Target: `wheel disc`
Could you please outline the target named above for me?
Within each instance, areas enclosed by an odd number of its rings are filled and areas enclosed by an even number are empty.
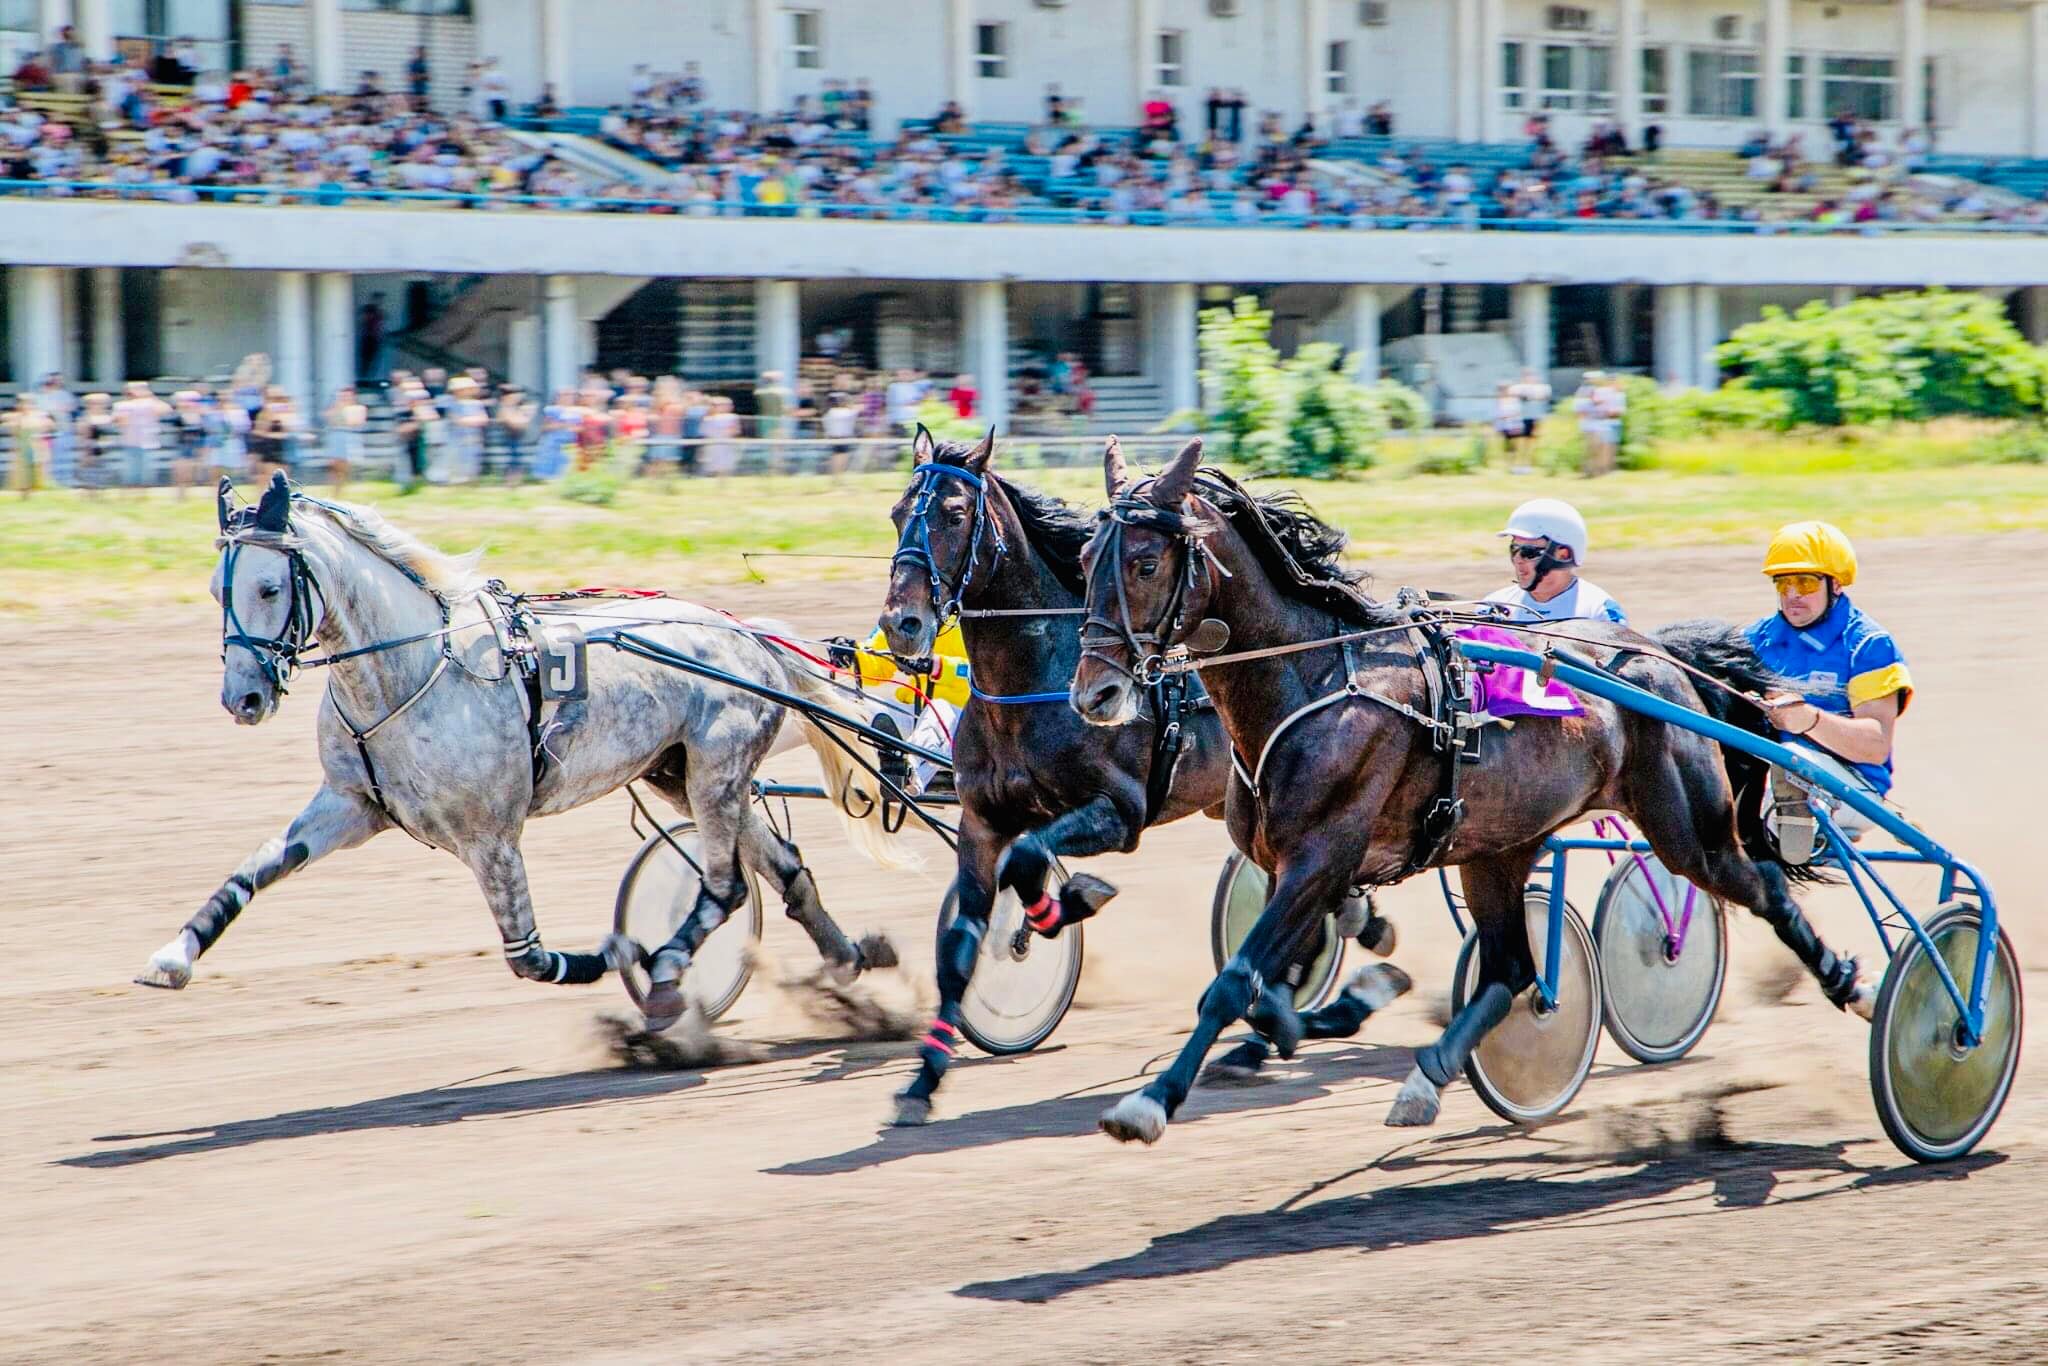
[[[1212,956],[1219,972],[1237,952],[1265,907],[1270,883],[1266,874],[1257,864],[1240,853],[1232,853],[1222,867],[1212,905]],[[1294,988],[1294,1005],[1299,1012],[1324,1004],[1335,989],[1342,970],[1344,944],[1335,931],[1335,916],[1325,916],[1317,949]]]
[[[1081,925],[1069,925],[1051,940],[1031,933],[1021,958],[1012,951],[1018,930],[1024,925],[1023,907],[1013,892],[999,891],[980,947],[971,979],[961,1001],[962,1030],[977,1047],[994,1055],[1029,1051],[1050,1036],[1071,1003],[1079,979],[1085,947]],[[950,888],[938,919],[941,939],[956,914],[957,894]]]
[[[643,844],[623,878],[615,907],[614,930],[633,939],[650,955],[666,942],[694,906],[700,882],[698,875],[659,834]],[[730,1009],[748,985],[762,928],[761,893],[753,871],[742,868],[748,900],[731,919],[707,936],[686,970],[682,986],[686,1000],[700,1009],[707,1020],[716,1019]],[[637,1007],[643,1008],[650,983],[645,967],[633,963],[620,974],[627,993]],[[670,835],[701,867],[702,841],[693,824],[685,821],[669,828]]]
[[[1599,950],[1606,1028],[1619,1046],[1638,1061],[1662,1064],[1686,1055],[1706,1032],[1723,990],[1727,959],[1724,912],[1717,900],[1669,871],[1651,855],[1624,857],[1610,872],[1602,888],[1592,932]],[[1676,957],[1670,952],[1664,910],[1674,926],[1683,919],[1689,894],[1692,908]]]
[[[1558,1003],[1550,1009],[1539,1009],[1540,992],[1533,986],[1516,997],[1507,1016],[1479,1043],[1466,1069],[1476,1091],[1494,1112],[1515,1123],[1535,1123],[1558,1113],[1575,1097],[1591,1068],[1601,1025],[1600,982],[1594,945],[1575,909],[1566,905],[1558,977]],[[1532,888],[1526,899],[1529,944],[1539,973],[1545,960],[1548,920],[1548,892]],[[1478,937],[1469,935],[1459,957],[1453,997],[1454,1011],[1470,1000],[1479,984]]]
[[[1920,1162],[1946,1160],[1966,1154],[1991,1127],[2004,1103],[2018,1066],[2023,1017],[2018,968],[2010,943],[2001,930],[1991,960],[1982,1039],[1972,1048],[1959,1045],[1959,1013],[1933,962],[1917,937],[1905,939],[1887,974],[1878,1001],[1871,1040],[1871,1076],[1881,1121],[1898,1147]],[[1973,980],[1981,919],[1977,907],[1958,903],[1939,911],[1924,928],[1959,988],[1968,994]]]

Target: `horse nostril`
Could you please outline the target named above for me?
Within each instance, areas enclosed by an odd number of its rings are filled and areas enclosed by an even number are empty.
[[[916,636],[921,630],[922,625],[921,618],[915,615],[904,615],[899,618],[898,625],[899,633],[908,636]]]
[[[260,711],[262,704],[262,699],[259,693],[253,691],[244,694],[239,701],[238,707],[242,715],[255,715]]]
[[[1117,695],[1117,686],[1113,681],[1101,684],[1087,697],[1086,704],[1090,714],[1100,716],[1108,713]]]

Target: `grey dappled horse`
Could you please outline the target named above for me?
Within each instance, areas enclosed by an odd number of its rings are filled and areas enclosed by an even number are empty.
[[[136,980],[175,989],[258,891],[314,861],[395,827],[462,860],[474,875],[497,922],[510,968],[524,979],[590,983],[631,956],[652,953],[649,1025],[660,1028],[682,1012],[679,984],[694,948],[743,902],[740,861],[772,881],[829,964],[844,977],[895,961],[884,940],[852,943],[825,912],[797,848],[779,836],[751,802],[751,780],[764,757],[809,740],[857,844],[884,864],[896,862],[862,771],[833,738],[769,700],[592,642],[587,651],[587,697],[542,703],[543,762],[536,764],[529,729],[529,693],[507,658],[508,613],[467,557],[447,557],[397,529],[372,510],[295,495],[278,475],[256,509],[231,512],[223,484],[219,564],[211,588],[223,605],[223,706],[244,726],[272,716],[302,655],[316,647],[332,663],[317,723],[324,782],[289,826],[246,859]],[[705,874],[695,907],[666,946],[608,940],[602,953],[557,953],[541,945],[519,844],[526,820],[583,805],[641,778],[699,825]],[[605,601],[543,618],[594,633],[619,625],[730,674],[836,710],[841,693],[793,654],[714,610],[670,599]]]

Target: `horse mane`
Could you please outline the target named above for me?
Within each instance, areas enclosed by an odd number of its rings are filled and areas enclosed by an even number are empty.
[[[1366,571],[1346,568],[1340,560],[1349,534],[1317,517],[1300,494],[1290,489],[1256,495],[1220,469],[1205,466],[1198,472],[1196,491],[1219,510],[1251,548],[1270,579],[1284,595],[1329,611],[1343,620],[1370,627],[1394,624],[1402,619],[1395,610],[1376,601],[1365,593]]]
[[[1094,532],[1093,516],[1054,495],[1027,487],[989,472],[1017,512],[1027,539],[1061,584],[1077,596],[1085,596],[1086,586],[1081,566],[1082,552]],[[933,460],[963,469],[971,448],[965,444],[948,442],[937,445]]]
[[[303,497],[295,501],[294,512],[317,508],[341,532],[375,555],[414,578],[444,598],[458,599],[470,596],[482,589],[485,579],[476,569],[482,555],[481,549],[456,556],[443,552],[398,528],[377,511],[366,506]]]

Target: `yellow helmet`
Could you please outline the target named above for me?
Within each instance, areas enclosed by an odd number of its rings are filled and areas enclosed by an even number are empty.
[[[1856,553],[1850,540],[1840,529],[1824,521],[1813,520],[1793,523],[1782,527],[1773,538],[1764,558],[1763,573],[1771,577],[1794,573],[1818,573],[1833,579],[1838,589],[1845,589],[1855,582],[1857,567]]]

